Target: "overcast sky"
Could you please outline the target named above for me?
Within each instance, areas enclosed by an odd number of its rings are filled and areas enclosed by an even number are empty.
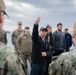
[[[54,32],[55,28],[56,30],[56,26],[58,23],[62,23],[64,28],[68,27],[70,29],[72,28],[74,23],[76,20],[76,0],[4,0],[6,5],[6,11],[9,16],[9,18],[5,16],[5,18],[4,29],[7,30],[12,31],[17,28],[17,22],[20,21],[23,23],[23,29],[25,26],[29,26],[31,29],[31,31],[36,18],[39,17],[41,17],[40,27],[44,27],[48,24],[50,24],[52,27]]]

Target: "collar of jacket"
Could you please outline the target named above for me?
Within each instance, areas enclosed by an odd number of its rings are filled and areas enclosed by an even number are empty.
[[[41,36],[39,34],[39,37],[42,41],[45,41],[46,39],[45,37],[44,40],[42,40]]]
[[[17,31],[22,31],[22,29],[17,29]]]
[[[31,34],[30,33],[28,34],[23,33],[23,36],[31,37]]]
[[[64,33],[62,31],[58,31],[56,30],[57,33]]]

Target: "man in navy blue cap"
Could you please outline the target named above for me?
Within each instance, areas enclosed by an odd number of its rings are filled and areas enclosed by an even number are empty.
[[[38,30],[40,19],[41,18],[37,18],[37,20],[36,20],[33,28],[32,39],[33,43],[32,48],[32,62],[31,71],[31,75],[45,75],[46,70],[47,58],[50,54],[50,51],[46,50],[48,49],[48,46],[45,38],[47,33],[47,29],[43,27],[40,28],[40,33],[39,35]]]

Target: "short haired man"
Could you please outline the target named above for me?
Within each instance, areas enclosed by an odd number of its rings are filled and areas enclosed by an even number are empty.
[[[40,28],[40,32],[38,32],[39,22],[40,22],[40,18],[36,18],[38,19],[36,20],[33,28],[32,39],[33,42],[32,47],[32,58],[31,71],[31,75],[45,75],[46,69],[47,57],[48,57],[50,53],[51,52],[47,51],[47,43],[45,38],[47,33],[47,29],[43,27]]]
[[[54,49],[55,51],[54,56],[60,55],[62,53],[66,51],[66,46],[65,42],[66,44],[65,39],[65,35],[62,31],[62,29],[63,25],[60,23],[57,24],[57,29],[53,34],[54,41],[55,45],[54,43]]]
[[[16,43],[16,41],[18,37],[22,32],[23,34],[22,24],[23,23],[19,21],[18,24],[18,28],[12,32],[12,37],[11,35],[12,41],[13,46],[14,44],[14,50],[15,48],[16,52],[18,51]]]
[[[24,32],[18,36],[17,41],[16,45],[17,43],[17,49],[18,47],[19,54],[23,61],[25,66],[25,71],[26,75],[27,75],[27,58],[29,61],[31,65],[31,60],[32,46],[32,40],[30,32],[30,27],[25,27],[24,30]]]

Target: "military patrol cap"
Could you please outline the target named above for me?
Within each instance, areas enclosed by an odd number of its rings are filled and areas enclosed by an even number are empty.
[[[18,25],[22,25],[22,22],[20,21],[19,20]]]
[[[0,0],[0,11],[5,11],[6,8],[3,0]]]
[[[2,12],[9,17],[5,11],[6,8],[3,0],[0,0],[0,12]]]
[[[73,34],[76,34],[76,21],[73,27]]]

